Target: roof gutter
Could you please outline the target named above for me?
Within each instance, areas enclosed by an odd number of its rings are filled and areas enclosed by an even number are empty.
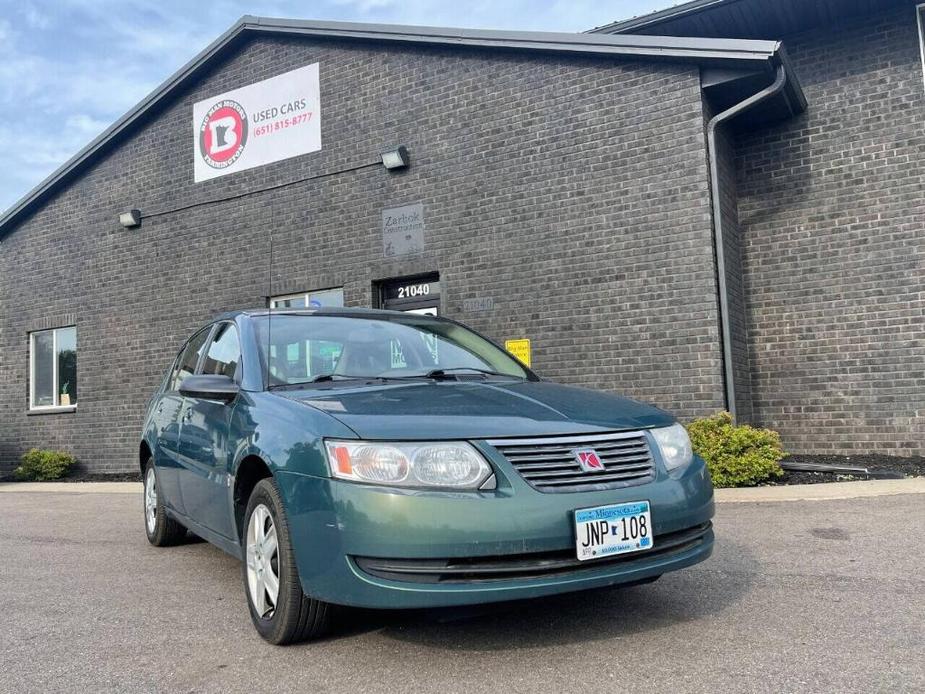
[[[770,85],[740,102],[712,117],[708,123],[707,137],[713,212],[713,241],[715,257],[719,298],[725,407],[736,420],[736,405],[728,295],[724,251],[723,226],[721,206],[721,195],[716,148],[716,130],[722,124],[765,100],[773,97],[783,90],[787,82],[787,71],[783,63],[777,66],[776,77]]]
[[[622,57],[724,63],[746,61],[764,64],[773,59],[777,45],[775,41],[748,39],[718,39],[712,38],[578,33],[483,30],[434,27],[280,19],[247,16],[242,19],[244,29],[250,31],[342,39],[488,48],[526,50],[618,56]]]

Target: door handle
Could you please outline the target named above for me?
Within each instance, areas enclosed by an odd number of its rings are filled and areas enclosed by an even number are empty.
[[[158,414],[162,413],[163,409],[163,404],[162,402],[158,404],[156,410]]]
[[[188,421],[191,417],[191,410],[187,409],[184,413],[182,417],[183,422],[184,421]]]

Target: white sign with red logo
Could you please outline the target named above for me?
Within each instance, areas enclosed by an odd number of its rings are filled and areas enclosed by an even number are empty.
[[[196,103],[193,109],[194,149],[194,180],[198,182],[311,152],[321,150],[319,76],[319,64],[315,63]]]

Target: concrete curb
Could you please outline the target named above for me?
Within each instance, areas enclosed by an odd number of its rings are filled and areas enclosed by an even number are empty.
[[[925,477],[914,478],[874,480],[766,487],[727,489],[716,489],[715,498],[718,503],[734,503],[848,499],[903,494],[925,493]]]
[[[142,484],[138,482],[22,482],[0,483],[0,493],[69,493],[76,494],[99,493],[110,493],[123,494],[142,493],[143,489]]]
[[[783,486],[730,489],[717,489],[715,495],[717,503],[731,503],[847,499],[903,494],[925,493],[925,477],[917,478],[860,481]],[[83,483],[67,482],[14,482],[0,484],[0,493],[65,493],[82,494],[95,493],[140,494],[142,490],[141,482],[87,482]]]

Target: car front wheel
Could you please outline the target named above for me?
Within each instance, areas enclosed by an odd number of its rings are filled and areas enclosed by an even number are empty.
[[[244,586],[253,623],[262,637],[273,644],[281,645],[319,637],[329,629],[331,606],[307,596],[302,590],[280,495],[273,478],[267,478],[258,483],[251,494],[245,515],[244,538],[245,561],[243,567]]]
[[[144,506],[145,528],[148,541],[154,546],[168,546],[177,544],[185,538],[186,528],[174,519],[168,517],[162,498],[158,493],[157,477],[153,458],[149,458],[145,467],[144,482]]]

